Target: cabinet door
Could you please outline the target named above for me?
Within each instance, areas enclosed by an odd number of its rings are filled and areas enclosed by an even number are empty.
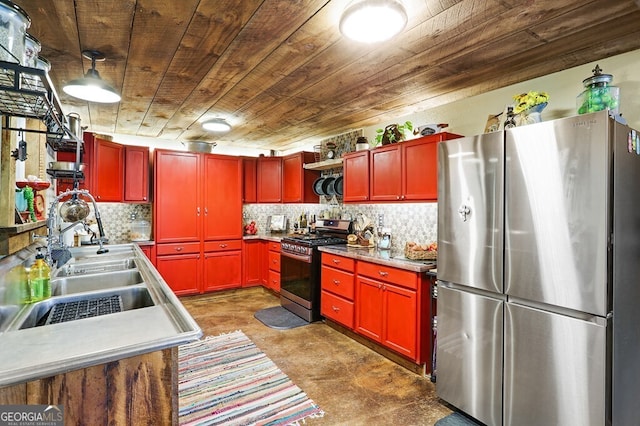
[[[166,282],[176,295],[183,295],[200,293],[200,276],[201,266],[200,254],[188,254],[184,255],[156,256],[156,268]]]
[[[124,201],[131,202],[139,202],[144,203],[149,202],[149,147],[125,146],[125,162],[124,167],[125,171],[124,184]]]
[[[356,202],[369,200],[369,150],[345,154],[343,157],[343,169],[344,175],[343,202]]]
[[[92,160],[93,171],[92,178],[92,186],[93,195],[98,202],[121,202],[123,199],[124,175],[124,162],[123,157],[124,147],[120,144],[96,138],[95,143],[94,157]]]
[[[243,158],[243,203],[257,203],[257,158]]]
[[[258,174],[257,179],[257,199],[259,203],[280,203],[282,200],[282,157],[258,157],[257,170]]]
[[[210,291],[233,288],[237,288],[241,287],[242,266],[241,257],[241,251],[223,251],[219,252],[204,253],[204,280],[203,291]]]
[[[243,267],[243,277],[242,286],[246,287],[258,285],[262,284],[262,274],[263,262],[262,258],[263,248],[260,240],[245,240],[243,243],[243,251],[242,255]]]
[[[164,150],[155,150],[154,172],[154,234],[156,242],[177,242],[200,241],[200,181],[200,165],[198,153],[178,152]]]
[[[384,305],[382,310],[384,319],[384,331],[382,343],[389,348],[412,359],[416,359],[417,337],[417,297],[415,291],[395,286],[386,282],[383,286],[384,296]]]
[[[381,148],[377,148],[371,151],[370,156],[370,200],[375,201],[396,201],[401,200],[402,190],[401,186],[402,182],[401,178],[402,174],[401,163],[401,144],[393,144]]]
[[[314,162],[314,154],[311,152],[299,152],[284,157],[282,160],[283,164],[283,188],[282,201],[285,203],[317,203],[319,199],[318,195],[313,192],[312,187],[314,181],[319,177],[320,173],[316,171],[308,170],[304,170],[304,164]]]
[[[356,331],[361,334],[378,342],[382,341],[383,325],[383,298],[382,283],[362,277],[357,277],[356,316]]]
[[[238,157],[219,155],[204,155],[204,187],[203,214],[203,231],[205,240],[238,239],[242,237],[242,160]]]

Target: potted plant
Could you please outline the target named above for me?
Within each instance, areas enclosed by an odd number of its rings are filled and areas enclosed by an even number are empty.
[[[410,133],[413,129],[413,124],[409,121],[404,122],[406,123],[400,124],[392,124],[388,125],[383,129],[377,129],[375,138],[376,144],[380,144],[384,145],[392,143],[396,143],[405,140],[406,138],[405,132],[409,131]]]

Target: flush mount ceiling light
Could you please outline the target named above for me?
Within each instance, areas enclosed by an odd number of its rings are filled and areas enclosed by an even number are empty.
[[[231,130],[231,126],[225,119],[219,118],[215,118],[202,122],[202,126],[205,130],[218,133],[222,133],[227,132]]]
[[[73,80],[63,87],[63,91],[71,96],[91,102],[106,103],[113,103],[121,101],[120,95],[109,84],[102,80],[97,70],[95,69],[96,61],[104,61],[105,57],[101,52],[93,50],[85,50],[81,53],[83,57],[92,60],[91,69],[89,69],[83,78]]]
[[[339,27],[342,34],[348,38],[359,42],[372,43],[383,41],[390,39],[401,32],[406,26],[408,18],[405,9],[399,0],[353,0],[344,11],[341,17]]]

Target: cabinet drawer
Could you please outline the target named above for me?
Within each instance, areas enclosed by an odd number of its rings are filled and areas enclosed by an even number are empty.
[[[349,272],[339,270],[325,266],[323,266],[321,270],[321,285],[323,291],[328,291],[352,301],[354,298],[354,275]]]
[[[271,251],[275,251],[280,252],[281,246],[280,248],[280,243],[278,242],[269,241],[268,244],[268,250]]]
[[[282,271],[281,270],[281,264],[280,253],[278,252],[269,251],[268,256],[268,261],[269,269],[278,272]]]
[[[351,272],[355,272],[355,260],[353,259],[328,253],[322,253],[322,263],[329,266]]]
[[[242,246],[242,240],[221,240],[219,241],[209,241],[204,243],[204,251],[207,252],[224,251],[237,250],[241,250]]]
[[[378,280],[393,283],[408,288],[416,290],[418,282],[418,274],[414,272],[367,262],[359,261],[358,264],[358,275],[363,275]]]
[[[158,256],[165,255],[169,255],[189,253],[199,253],[200,249],[200,242],[191,242],[189,243],[176,243],[158,244],[156,254]]]
[[[279,293],[280,291],[280,273],[272,270],[269,270],[268,278],[268,282],[267,286],[273,290]]]
[[[326,291],[322,291],[321,300],[321,313],[324,317],[335,321],[351,329],[354,327],[354,303],[346,300]]]

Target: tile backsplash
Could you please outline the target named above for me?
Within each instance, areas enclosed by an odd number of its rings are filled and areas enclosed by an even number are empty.
[[[289,230],[293,230],[293,224],[302,213],[319,216],[321,211],[331,209],[344,218],[355,218],[359,213],[368,217],[378,232],[378,221],[379,215],[383,216],[384,228],[389,228],[392,236],[392,249],[402,251],[407,240],[422,243],[437,242],[437,203],[397,203],[395,204],[358,204],[354,205],[348,204],[341,205],[329,204],[245,204],[243,208],[244,222],[256,221],[260,233],[265,232],[268,216],[278,214],[285,215],[289,222]]]
[[[342,204],[322,203],[318,204],[244,204],[243,209],[243,218],[245,223],[255,220],[260,233],[266,232],[267,216],[279,214],[284,215],[288,218],[289,230],[293,231],[293,223],[304,213],[318,217],[326,209],[332,210],[332,214],[345,218],[355,218],[359,213],[368,217],[374,225],[375,229],[379,231],[378,227],[379,215],[382,215],[385,228],[389,228],[392,236],[392,249],[402,251],[407,241],[414,241],[420,243],[429,243],[437,240],[437,203],[406,203],[384,204]],[[110,241],[121,242],[129,240],[129,229],[132,213],[136,214],[138,219],[143,219],[152,223],[152,204],[98,203],[105,232]]]

